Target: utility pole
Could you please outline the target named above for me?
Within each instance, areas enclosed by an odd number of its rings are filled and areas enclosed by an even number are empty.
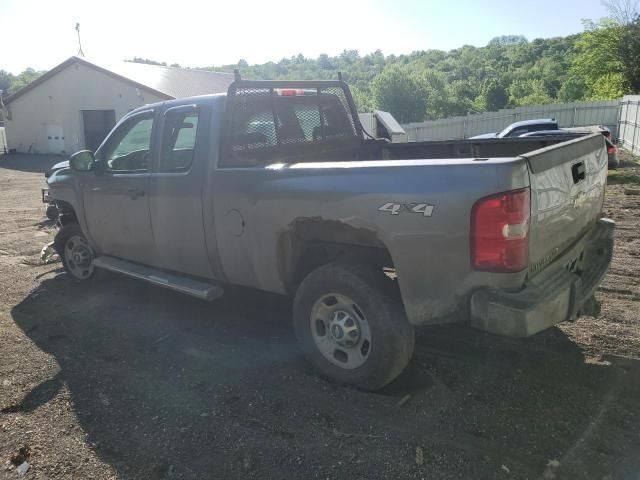
[[[80,34],[80,24],[78,23],[76,23],[75,28],[77,35],[78,40],[79,48],[77,55],[77,56],[82,57],[84,57],[84,53],[82,48]]]

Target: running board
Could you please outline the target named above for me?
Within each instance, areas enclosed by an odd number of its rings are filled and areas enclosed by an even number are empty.
[[[179,292],[194,296],[201,299],[209,301],[213,300],[221,296],[224,292],[222,287],[188,277],[166,272],[152,267],[109,256],[102,256],[94,259],[94,265],[99,268],[122,274]]]

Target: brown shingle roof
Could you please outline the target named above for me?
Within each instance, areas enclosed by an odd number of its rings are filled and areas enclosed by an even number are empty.
[[[71,57],[58,65],[18,91],[4,99],[4,103],[8,104],[74,63],[79,63],[153,93],[161,97],[168,99],[215,93],[222,93],[227,91],[229,84],[233,82],[234,78],[233,74],[200,70],[177,68],[127,62],[122,62],[105,68],[83,58]]]

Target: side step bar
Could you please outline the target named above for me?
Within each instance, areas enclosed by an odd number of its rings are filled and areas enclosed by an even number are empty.
[[[99,268],[122,274],[183,293],[205,300],[210,301],[222,296],[224,292],[222,287],[181,275],[167,272],[148,266],[109,256],[102,256],[94,259],[94,265]]]

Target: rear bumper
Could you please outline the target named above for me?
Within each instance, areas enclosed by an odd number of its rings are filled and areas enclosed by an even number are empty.
[[[594,293],[608,269],[611,261],[613,248],[613,236],[615,224],[611,219],[600,219],[596,224],[580,241],[537,276],[523,289],[517,292],[489,289],[482,289],[475,292],[471,299],[471,325],[491,333],[517,337],[527,337],[563,321],[576,319],[581,313],[597,314],[598,309],[592,298]]]

